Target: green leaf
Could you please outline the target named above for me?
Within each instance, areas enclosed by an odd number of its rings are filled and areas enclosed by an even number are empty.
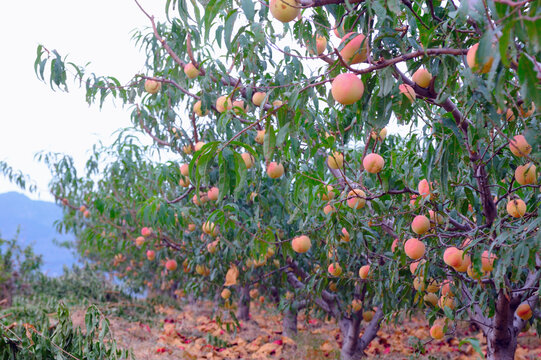
[[[539,80],[536,72],[534,69],[534,65],[527,55],[523,53],[519,58],[518,71],[517,69],[519,81],[521,85],[522,94],[527,104],[532,101],[535,103],[537,108],[541,108],[541,88],[539,85]],[[539,76],[541,79],[541,74]]]
[[[254,20],[255,10],[254,5],[254,1],[250,0],[242,0],[241,2],[241,6],[244,13],[246,17],[249,21],[253,21]]]

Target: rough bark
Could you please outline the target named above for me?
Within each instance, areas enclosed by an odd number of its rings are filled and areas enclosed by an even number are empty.
[[[354,314],[352,318],[344,318],[340,320],[339,325],[344,337],[340,360],[356,360],[365,356],[364,350],[376,336],[383,318],[383,312],[379,306],[373,318],[365,329],[363,335],[359,338],[360,328],[360,324],[362,317],[362,312]]]
[[[517,337],[520,330],[513,324],[515,308],[519,305],[516,302],[512,304],[508,296],[500,289],[496,304],[496,310],[493,321],[493,325],[486,334],[487,344],[487,359],[492,360],[510,360],[514,359],[514,355],[517,347]]]
[[[250,309],[250,305],[249,286],[242,286],[240,289],[240,296],[238,306],[237,315],[237,319],[240,320],[249,320]]]
[[[284,336],[292,338],[297,332],[297,316],[298,312],[297,309],[292,306],[285,310],[283,318],[283,334]]]

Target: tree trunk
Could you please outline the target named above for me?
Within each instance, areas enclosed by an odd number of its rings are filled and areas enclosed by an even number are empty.
[[[381,321],[383,318],[383,312],[379,306],[373,318],[366,327],[362,336],[359,339],[360,328],[360,324],[362,317],[362,310],[354,314],[351,319],[344,318],[340,320],[339,324],[344,338],[341,353],[340,360],[358,360],[365,356],[364,350],[376,336],[379,329]]]
[[[487,359],[492,360],[513,360],[517,346],[517,337],[520,330],[517,326],[514,325],[514,313],[518,304],[511,304],[508,297],[504,293],[501,289],[497,299],[495,313],[492,327],[488,328],[487,333],[485,334],[487,342]]]
[[[249,320],[250,299],[249,290],[250,289],[248,285],[240,287],[240,295],[237,312],[237,319],[240,320]]]
[[[283,334],[284,336],[292,338],[297,332],[297,316],[298,312],[297,309],[292,306],[286,309],[284,313],[283,320]]]

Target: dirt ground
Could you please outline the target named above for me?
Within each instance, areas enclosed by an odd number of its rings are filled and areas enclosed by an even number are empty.
[[[182,311],[169,308],[159,308],[160,315],[154,323],[132,323],[120,318],[109,317],[114,336],[120,346],[131,350],[137,360],[202,359],[294,359],[299,360],[338,359],[341,336],[337,326],[334,322],[308,319],[303,315],[299,316],[299,334],[293,339],[283,337],[281,333],[281,316],[273,311],[268,311],[256,306],[251,309],[251,320],[240,323],[240,328],[235,331],[227,331],[227,323],[233,329],[232,321],[226,322],[227,314],[221,314],[222,325],[212,319],[213,304],[204,302],[191,305],[184,305]],[[482,335],[465,326],[456,330],[456,336],[449,335],[440,341],[431,340],[426,320],[420,316],[402,321],[399,325],[383,324],[378,334],[367,349],[368,359],[479,359],[479,355],[469,343],[459,346],[460,340],[467,338],[478,339],[483,353],[486,349]],[[520,334],[518,347],[515,359],[520,360],[541,359],[541,339],[532,330]],[[84,327],[84,310],[78,310],[73,313],[73,324]],[[414,353],[414,347],[419,343],[424,345],[425,353]]]

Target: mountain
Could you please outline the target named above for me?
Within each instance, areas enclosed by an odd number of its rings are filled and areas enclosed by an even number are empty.
[[[72,251],[56,245],[53,240],[61,242],[69,241],[73,241],[73,235],[68,235],[58,234],[55,229],[54,221],[61,219],[62,215],[62,209],[54,203],[44,201],[32,200],[20,193],[14,192],[0,194],[0,234],[3,239],[12,239],[16,235],[18,227],[20,230],[18,239],[23,246],[32,245],[35,253],[43,255],[44,264],[41,270],[48,275],[55,276],[62,274],[62,269],[64,265],[70,266],[77,261]]]

